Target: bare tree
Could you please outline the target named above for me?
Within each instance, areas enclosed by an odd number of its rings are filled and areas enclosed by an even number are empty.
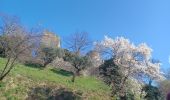
[[[80,55],[80,53],[86,49],[88,48],[86,47],[89,47],[91,43],[91,41],[90,40],[87,32],[77,32],[71,35],[70,36],[66,41],[65,41],[68,48],[68,49],[72,50],[75,54]]]
[[[67,46],[70,51],[67,51],[66,55],[65,53],[65,57],[64,60],[70,62],[74,68],[72,82],[76,81],[75,80],[75,77],[80,75],[80,71],[84,69],[89,65],[90,65],[90,60],[87,58],[89,57],[83,56],[80,54],[84,51],[90,46],[91,42],[90,40],[87,32],[76,32],[73,34],[71,34],[69,38],[65,41]],[[73,52],[70,52],[71,51]]]
[[[8,16],[0,16],[2,18],[3,22],[3,24],[1,28],[0,43],[1,48],[4,50],[4,54],[7,59],[7,61],[5,65],[1,71],[0,74],[0,81],[2,81],[9,73],[15,65],[15,64],[19,57],[23,56],[27,56],[28,54],[28,53],[30,54],[29,50],[35,45],[35,39],[36,39],[41,36],[37,35],[33,35],[32,32],[27,32],[25,28],[23,28],[16,18]]]

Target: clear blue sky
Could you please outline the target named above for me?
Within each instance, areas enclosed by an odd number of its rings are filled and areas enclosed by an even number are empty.
[[[132,41],[137,44],[142,42],[146,42],[153,50],[153,57],[160,60],[163,64],[163,68],[167,68],[170,67],[169,60],[168,60],[170,53],[170,0],[0,0],[0,12],[20,17],[23,24],[29,27],[33,27],[39,24],[57,33],[62,38],[76,31],[88,31],[93,40],[101,40],[105,34],[112,37],[121,36],[128,38]]]

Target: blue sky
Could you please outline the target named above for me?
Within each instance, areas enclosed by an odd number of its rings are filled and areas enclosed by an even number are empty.
[[[52,31],[57,33],[63,39],[70,34],[74,33],[76,31],[84,31],[88,32],[93,40],[102,40],[104,35],[108,35],[112,37],[121,36],[128,38],[136,44],[143,42],[146,42],[153,50],[153,57],[160,60],[164,64],[161,66],[165,69],[170,67],[169,60],[168,60],[170,53],[170,4],[170,0],[0,0],[0,12],[5,13],[10,15],[14,15],[18,16],[21,20],[23,24],[29,27],[34,27],[40,24],[44,27]]]

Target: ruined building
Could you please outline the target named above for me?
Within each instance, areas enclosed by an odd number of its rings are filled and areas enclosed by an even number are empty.
[[[41,40],[42,45],[48,47],[53,47],[60,48],[61,47],[60,44],[60,40],[59,36],[58,36],[54,33],[50,32],[46,30],[46,32],[45,30]]]

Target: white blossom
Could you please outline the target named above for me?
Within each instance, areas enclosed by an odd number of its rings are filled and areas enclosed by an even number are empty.
[[[113,39],[107,36],[105,36],[104,40],[100,42],[96,42],[95,45],[96,50],[101,52],[105,52],[110,49],[112,57],[114,57],[114,63],[121,67],[122,71],[123,71],[125,76],[130,75],[128,76],[133,76],[138,74],[141,73],[150,77],[154,79],[163,79],[163,76],[161,71],[160,70],[160,63],[154,63],[151,61],[152,57],[151,59],[152,50],[146,43],[142,43],[138,45],[135,45],[128,40],[123,37],[118,37],[115,39]]]

